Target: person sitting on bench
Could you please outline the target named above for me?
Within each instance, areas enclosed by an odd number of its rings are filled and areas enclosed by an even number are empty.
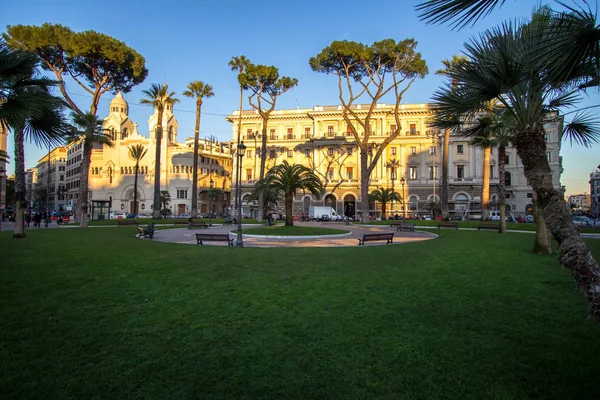
[[[146,236],[147,237],[151,239],[153,238],[154,231],[155,231],[153,223],[149,223],[144,229],[144,233]]]

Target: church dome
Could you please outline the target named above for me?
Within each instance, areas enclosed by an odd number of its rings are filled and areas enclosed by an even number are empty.
[[[124,98],[121,91],[119,91],[115,97],[113,99],[110,104],[110,111],[113,112],[118,112],[126,114],[128,114],[128,104],[126,100]]]

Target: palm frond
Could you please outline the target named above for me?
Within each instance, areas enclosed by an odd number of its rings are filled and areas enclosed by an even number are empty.
[[[565,125],[563,132],[563,139],[568,138],[571,145],[574,143],[588,147],[599,143],[600,135],[600,124],[597,120],[596,116],[590,113],[584,112],[580,112],[575,115],[571,121]]]
[[[481,18],[485,17],[495,8],[503,5],[506,0],[427,0],[416,5],[415,9],[417,10],[419,19],[424,21],[428,24],[441,24],[449,22],[452,29],[461,29],[468,25],[473,25]]]

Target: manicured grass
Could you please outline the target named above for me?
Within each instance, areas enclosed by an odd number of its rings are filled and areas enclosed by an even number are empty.
[[[411,244],[349,248],[271,249],[178,245],[134,238],[136,227],[29,230],[27,240],[12,240],[12,232],[1,232],[2,258],[0,265],[0,398],[23,399],[433,399],[600,399],[600,325],[587,317],[587,304],[582,294],[575,290],[567,271],[560,269],[554,256],[530,255],[532,236],[521,234],[500,235],[465,231],[439,231],[439,239]],[[600,257],[600,241],[589,241],[596,257]]]
[[[266,235],[275,236],[306,236],[329,235],[337,235],[349,232],[344,230],[321,227],[293,226],[275,225],[273,226],[256,227],[243,229],[244,234]]]
[[[167,225],[172,224],[176,221],[182,221],[186,222],[188,220],[182,219],[169,218],[156,220],[154,219],[142,218],[140,219],[128,219],[144,225],[150,222],[161,225]],[[111,220],[104,220],[90,221],[89,224],[91,226],[117,226],[117,219],[113,219]],[[254,224],[258,222],[254,219],[242,219],[242,224]],[[213,224],[223,224],[224,218],[213,218],[212,221]],[[197,218],[193,220],[197,222],[209,223],[209,218]]]

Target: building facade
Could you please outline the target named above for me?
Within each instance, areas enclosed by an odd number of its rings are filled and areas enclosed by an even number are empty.
[[[590,210],[590,206],[591,196],[585,193],[583,194],[577,194],[569,196],[567,202],[570,208],[579,210],[586,211]]]
[[[589,182],[590,186],[590,212],[597,217],[600,215],[600,164],[595,172],[594,170],[590,175],[590,178]]]
[[[36,198],[37,186],[37,167],[33,167],[26,170],[25,174],[26,192],[26,208],[34,208],[34,203]]]
[[[341,106],[317,106],[310,109],[276,110],[272,112],[267,128],[266,169],[287,160],[290,164],[297,163],[309,167],[321,178],[325,188],[324,196],[318,200],[309,194],[297,193],[294,202],[294,215],[307,214],[310,206],[332,206],[338,213],[353,217],[361,214],[359,149],[349,128],[343,119]],[[429,213],[432,201],[439,202],[443,135],[438,131],[428,128],[428,120],[434,115],[428,104],[401,105],[400,114],[401,126],[396,126],[392,105],[378,104],[371,117],[371,157],[391,132],[399,130],[399,135],[387,145],[370,176],[369,192],[379,188],[392,188],[406,200],[406,207],[402,204],[388,204],[389,215],[415,216]],[[469,145],[469,139],[453,134],[449,144],[449,208],[452,217],[476,217],[481,211],[481,199],[483,175],[483,149]],[[242,161],[242,206],[245,215],[252,216],[256,215],[256,202],[251,200],[250,193],[259,176],[262,120],[255,110],[241,112],[242,124],[241,138],[248,149]],[[513,147],[507,150],[506,179],[506,208],[515,216],[533,213],[533,191],[523,174],[523,167]],[[546,127],[547,156],[552,170],[555,187],[560,190],[560,133],[562,129],[562,118],[557,116]],[[494,148],[490,168],[491,183],[490,198],[492,209],[498,209],[498,167],[497,152]],[[227,117],[233,128],[233,140],[237,142],[239,111]],[[356,105],[353,111],[362,119],[366,115],[369,105]],[[369,215],[380,217],[380,205],[370,204]]]
[[[137,195],[137,209],[140,214],[151,214],[154,206],[153,202],[156,140],[156,129],[158,122],[158,110],[154,111],[148,122],[150,136],[142,136],[138,130],[138,124],[130,120],[128,114],[128,104],[120,92],[111,102],[108,116],[104,120],[103,127],[113,140],[114,147],[107,146],[95,148],[92,153],[89,178],[90,201],[109,201],[112,210],[130,213],[134,211],[135,160],[131,157],[129,148],[141,144],[148,153],[139,161]],[[162,190],[167,190],[171,199],[168,206],[173,216],[191,212],[193,164],[193,138],[182,143],[177,141],[178,125],[171,106],[164,110],[162,122],[164,135],[161,144],[160,179]],[[204,214],[210,211],[211,206],[214,213],[223,213],[229,207],[231,188],[231,160],[230,143],[218,143],[212,139],[200,139],[198,165],[198,211]],[[211,182],[215,190],[210,191]]]
[[[39,160],[36,167],[37,173],[37,180],[34,195],[34,203],[33,207],[39,210],[61,211],[66,209],[67,204],[66,199],[66,176],[67,154],[67,148],[62,146],[53,149],[46,155]]]

